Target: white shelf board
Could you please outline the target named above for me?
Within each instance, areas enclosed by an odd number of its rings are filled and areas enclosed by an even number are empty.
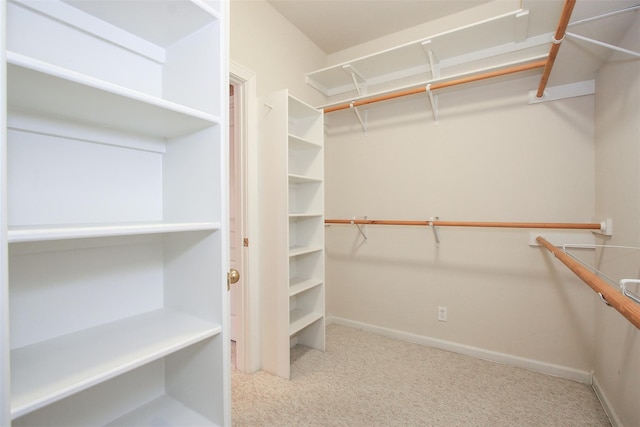
[[[205,427],[214,426],[216,425],[198,413],[192,410],[176,400],[167,395],[163,395],[109,423],[105,427],[157,426],[197,426]]]
[[[323,317],[323,313],[317,312],[307,312],[299,309],[295,309],[290,312],[289,333],[291,337],[306,327],[310,325]]]
[[[309,246],[299,247],[295,246],[289,248],[289,257],[293,257],[305,254],[320,251],[324,250],[323,249],[323,248],[319,246]]]
[[[289,174],[289,182],[292,183],[318,183],[322,182],[322,179],[313,177],[306,176],[295,174]]]
[[[290,279],[289,296],[291,297],[323,284],[323,280],[315,278],[307,279],[300,279],[295,277]]]
[[[12,393],[11,410],[12,418],[16,418],[85,389],[220,333],[221,326],[171,310],[161,309],[20,348],[11,351],[11,389]]]
[[[289,149],[296,151],[301,151],[311,149],[321,149],[322,145],[312,141],[305,138],[302,138],[298,136],[293,134],[288,134],[289,144]]]
[[[68,4],[134,35],[161,47],[165,48],[185,37],[196,32],[202,28],[218,19],[220,14],[203,1],[198,0],[186,1],[173,1],[169,3],[162,1],[110,1],[62,0]]]
[[[321,112],[314,107],[295,97],[289,94],[288,99],[289,99],[288,106],[288,117],[290,121],[294,121],[305,118],[314,117],[318,117]]]
[[[9,243],[73,239],[132,235],[155,234],[196,231],[215,231],[220,229],[220,223],[216,222],[173,223],[155,222],[143,222],[141,223],[107,224],[90,224],[70,225],[9,227],[8,238]]]
[[[289,216],[290,220],[304,219],[308,218],[321,217],[324,215],[321,213],[290,213]]]
[[[195,132],[219,124],[220,117],[104,81],[12,52],[7,52],[7,101],[9,108],[77,121],[109,129],[119,130],[163,138],[170,138]]]

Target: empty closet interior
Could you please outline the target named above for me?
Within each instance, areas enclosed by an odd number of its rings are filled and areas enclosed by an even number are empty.
[[[460,10],[409,26],[391,29],[397,12],[391,3],[377,26],[389,26],[388,32],[370,36],[370,25],[356,25],[384,6],[342,8],[305,2],[268,1],[261,4],[232,4],[231,59],[253,69],[262,80],[257,95],[256,121],[266,123],[276,110],[270,98],[281,89],[324,113],[324,261],[325,323],[336,323],[592,384],[615,425],[634,425],[640,421],[637,405],[640,373],[637,317],[639,242],[637,199],[640,138],[636,123],[639,111],[639,11],[634,1],[524,1],[454,3]],[[281,256],[275,257],[276,246],[261,254],[271,269],[289,248],[283,243]],[[268,310],[283,310],[291,301],[285,295],[277,302],[270,289]],[[275,142],[266,141],[274,132],[257,132],[262,149],[276,150]],[[254,26],[265,29],[257,38],[233,29]],[[267,190],[264,203],[275,204],[272,190]],[[292,141],[282,136],[278,151]],[[277,218],[288,218],[284,205]],[[265,336],[263,348],[275,342]],[[256,49],[270,54],[254,57]],[[278,26],[277,34],[266,30]]]
[[[565,378],[592,385],[613,426],[640,426],[640,7],[635,0],[318,1],[310,0],[8,0],[0,3],[0,194],[0,426],[231,425],[231,339],[241,340],[241,367],[290,378],[291,347],[298,345],[326,353],[326,326],[332,323]],[[230,302],[230,291],[237,268],[242,277]],[[233,86],[233,129],[229,115],[230,81]]]

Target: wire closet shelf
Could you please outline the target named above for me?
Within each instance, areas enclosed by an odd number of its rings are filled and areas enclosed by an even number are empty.
[[[616,283],[613,279],[604,274],[599,270],[578,259],[575,255],[570,255],[567,251],[568,247],[579,248],[590,248],[625,249],[639,251],[639,248],[602,245],[566,245],[561,249],[556,247],[539,235],[535,240],[549,251],[578,277],[585,283],[593,289],[607,305],[615,309],[638,329],[640,329],[640,306],[637,294],[627,289],[627,285],[631,283],[640,283],[640,280],[632,279],[622,279],[618,282],[621,288],[621,292],[616,289],[610,282]],[[606,263],[615,266],[615,259],[613,258]],[[601,250],[599,254],[602,256],[605,251]],[[624,265],[630,265],[626,261]]]
[[[571,250],[588,249],[599,249],[599,263],[605,262],[612,263],[618,260],[622,259],[625,265],[629,265],[640,266],[640,247],[611,245],[581,244],[565,244],[561,247],[566,254],[590,270],[597,276],[609,282],[613,287],[618,286],[623,295],[624,295],[640,305],[640,294],[636,292],[640,285],[640,278],[629,278],[615,279],[611,275],[604,272],[580,258],[577,254],[571,252]],[[603,260],[607,251],[609,253],[606,260]],[[636,291],[632,291],[629,287],[636,287]],[[640,269],[635,273],[640,277]]]

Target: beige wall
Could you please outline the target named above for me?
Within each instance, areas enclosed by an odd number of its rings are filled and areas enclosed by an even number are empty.
[[[260,98],[281,89],[289,89],[291,94],[312,105],[324,103],[324,97],[305,83],[305,74],[325,66],[326,55],[292,24],[283,17],[264,0],[232,0],[230,4],[230,59],[240,65],[256,73],[257,93]]]
[[[367,112],[368,132],[364,134],[353,112],[347,111],[327,115],[326,160],[326,217],[349,218],[427,219],[435,215],[444,220],[590,222],[594,214],[594,96],[590,96],[528,106],[527,93],[538,86],[539,76],[488,82],[438,93],[440,121],[435,126],[426,95],[369,106]],[[439,229],[440,247],[436,248],[433,235],[428,229],[369,226],[367,244],[353,226],[331,226],[327,231],[327,313],[335,318],[413,339],[588,381],[593,364],[594,299],[590,290],[542,249],[528,247],[529,230],[465,229]],[[503,13],[515,5],[507,1],[478,6],[471,14],[461,14],[451,19],[435,21],[328,56],[328,63],[333,64]],[[447,306],[448,322],[438,322],[436,316],[438,306]],[[594,253],[581,254],[589,261]],[[521,358],[534,363],[518,363]]]
[[[366,215],[374,219],[426,219],[437,215],[443,220],[589,222],[594,214],[594,191],[593,96],[528,106],[526,93],[537,86],[538,77],[478,85],[439,95],[440,121],[434,125],[426,95],[368,108],[368,132],[364,135],[354,115],[349,111],[333,113],[326,118],[330,124],[326,141],[326,217],[347,218]],[[594,304],[592,292],[541,248],[528,247],[529,231],[515,230],[441,228],[439,249],[430,230],[423,228],[368,226],[368,242],[363,244],[354,226],[332,226],[326,232],[327,260],[327,310],[331,316],[446,341],[585,372],[592,368],[593,316]],[[437,306],[448,307],[448,322],[439,322],[436,318]]]
[[[602,244],[640,246],[640,61],[616,53],[600,72],[596,82],[596,207],[598,214],[614,219],[614,236]],[[640,332],[615,311],[598,303],[596,314],[596,341],[595,378],[616,413],[619,423],[625,426],[640,426]],[[627,250],[606,249],[598,259],[602,259],[599,266],[607,275],[618,280],[624,278],[638,278],[638,253]],[[636,14],[635,24],[629,29],[620,45],[640,52],[640,15]]]

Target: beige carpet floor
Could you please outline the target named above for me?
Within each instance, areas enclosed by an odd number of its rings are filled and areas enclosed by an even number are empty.
[[[352,427],[377,426],[537,426],[610,426],[608,419],[592,388],[588,385],[389,338],[338,325],[327,326],[326,353],[298,346],[292,349],[291,381],[262,372],[247,374],[232,372],[232,421],[234,426],[348,426]]]

